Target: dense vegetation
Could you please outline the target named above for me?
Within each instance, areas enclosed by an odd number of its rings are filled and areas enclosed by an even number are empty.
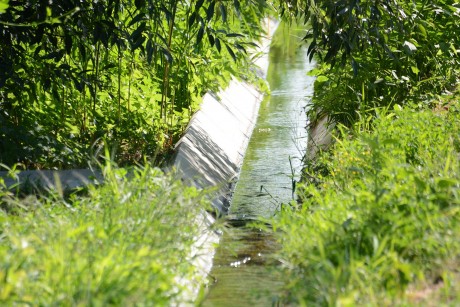
[[[286,1],[284,15],[301,17],[312,27],[304,37],[309,43],[310,57],[318,56],[320,64],[314,73],[318,76],[315,86],[315,95],[309,110],[309,117],[313,121],[327,114],[333,121],[350,126],[360,118],[375,114],[376,108],[386,107],[396,104],[402,105],[413,103],[429,104],[433,97],[447,91],[452,91],[459,79],[460,55],[460,4],[457,0],[427,1],[423,0],[411,1],[374,1],[370,0],[358,1],[297,1]]]
[[[305,184],[298,189],[302,204],[294,208],[287,207],[281,213],[275,227],[283,231],[280,238],[283,244],[281,255],[282,262],[286,268],[291,300],[306,304],[333,305],[389,305],[406,300],[410,303],[417,303],[406,290],[410,283],[425,282],[430,291],[441,283],[446,288],[442,299],[447,303],[458,302],[457,289],[453,288],[459,277],[451,270],[458,265],[460,250],[457,235],[460,231],[460,172],[460,111],[457,103],[447,111],[437,112],[398,107],[389,113],[380,112],[372,125],[363,123],[352,131],[343,127],[331,152],[322,154],[316,162],[314,175],[316,184]]]
[[[132,163],[147,155],[151,159],[160,154],[167,152],[179,137],[206,91],[225,86],[233,75],[240,78],[252,78],[247,50],[252,47],[262,31],[260,25],[265,6],[264,2],[256,0],[210,1],[150,1],[113,0],[109,1],[48,1],[2,1],[0,15],[0,163],[8,164],[21,163],[30,168],[58,167],[66,168],[86,165],[91,156],[96,156],[104,143],[114,150],[116,162]]]
[[[125,170],[104,169],[106,182],[102,187],[89,186],[86,196],[71,196],[65,198],[58,194],[38,198],[31,196],[20,201],[4,190],[0,190],[1,204],[0,215],[0,305],[5,306],[23,305],[98,306],[114,305],[119,306],[143,306],[150,305],[163,306],[185,303],[194,297],[183,295],[191,290],[186,287],[194,287],[190,280],[200,283],[200,273],[192,264],[192,244],[205,228],[201,227],[197,218],[207,205],[202,195],[193,188],[184,187],[180,181],[172,175],[165,176],[159,169],[147,168],[134,170],[127,178]]]
[[[318,68],[311,73],[316,75],[315,91],[309,111],[312,126],[325,115],[336,124],[334,143],[329,152],[321,152],[314,161],[306,161],[303,183],[298,185],[299,204],[287,205],[273,223],[283,247],[279,255],[285,271],[288,302],[303,305],[419,305],[459,305],[458,291],[460,248],[457,238],[460,228],[459,168],[460,96],[457,89],[460,78],[460,3],[456,1],[366,1],[287,1],[283,14],[303,18],[311,27],[305,37],[309,44],[310,56],[318,59]]]

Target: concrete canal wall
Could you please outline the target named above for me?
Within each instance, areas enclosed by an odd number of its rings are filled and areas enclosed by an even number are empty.
[[[306,155],[306,160],[314,160],[319,152],[322,151],[327,150],[333,141],[332,134],[335,125],[328,123],[329,119],[327,115],[318,120],[314,123],[309,125],[308,130],[308,139]]]
[[[176,145],[172,167],[176,169],[184,180],[190,184],[201,189],[212,188],[212,204],[218,214],[226,214],[230,204],[232,191],[237,180],[247,146],[256,123],[259,107],[265,95],[252,84],[234,79],[227,88],[216,94],[209,93],[205,95],[199,111],[192,118],[184,135]],[[200,226],[202,235],[196,239],[190,260],[198,270],[196,276],[191,280],[178,281],[187,287],[188,291],[185,296],[192,299],[196,298],[212,267],[216,246],[219,242],[220,235],[211,230],[209,226],[214,222],[214,217],[204,211],[201,217],[197,217],[197,222]],[[258,75],[265,79],[269,64],[268,55],[271,39],[278,24],[277,20],[265,19],[265,26],[268,35],[262,39],[254,53],[259,55],[255,61]]]

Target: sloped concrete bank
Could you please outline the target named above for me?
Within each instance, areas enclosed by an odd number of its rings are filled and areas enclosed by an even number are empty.
[[[227,88],[216,94],[206,94],[199,110],[192,118],[184,136],[176,145],[176,152],[172,165],[186,182],[200,189],[213,188],[212,203],[218,214],[226,214],[230,205],[231,195],[236,182],[251,135],[256,123],[259,108],[264,96],[255,86],[242,81],[232,80]],[[201,217],[197,217],[197,222],[200,226],[202,235],[196,239],[190,260],[198,270],[193,280],[178,281],[187,287],[188,291],[185,296],[194,300],[198,295],[201,286],[205,282],[212,267],[215,249],[220,239],[220,235],[212,231],[209,226],[214,222],[214,217],[204,211]],[[267,33],[254,53],[259,55],[255,61],[259,76],[265,78],[268,70],[268,55],[271,39],[278,25],[278,21],[267,18],[264,25]]]
[[[308,162],[316,159],[318,152],[327,150],[333,141],[332,134],[335,125],[329,123],[329,116],[325,116],[320,119],[309,125],[308,130],[308,143],[307,145],[306,158]]]
[[[3,178],[6,187],[10,189],[14,187],[17,187],[21,189],[36,188],[47,190],[71,190],[91,184],[98,184],[104,181],[103,173],[99,170],[85,169],[75,169],[73,170],[58,170],[60,171],[52,170],[31,170],[21,171],[13,176],[14,178],[8,176],[8,172],[4,171],[0,171],[0,178]]]

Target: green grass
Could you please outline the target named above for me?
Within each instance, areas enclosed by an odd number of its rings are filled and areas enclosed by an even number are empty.
[[[197,273],[191,262],[191,246],[199,232],[196,217],[205,206],[203,195],[193,188],[186,187],[172,175],[164,175],[158,168],[135,169],[128,177],[123,170],[106,170],[106,184],[97,188],[90,185],[87,196],[71,196],[67,200],[57,195],[40,198],[33,196],[20,200],[1,190],[2,202],[0,209],[0,305],[79,306],[105,306],[109,305],[126,306],[141,305],[152,306],[176,304],[188,299],[182,295],[186,287],[181,280],[190,280]]]
[[[460,303],[456,283],[460,278],[456,268],[460,262],[459,220],[460,216],[460,115],[457,98],[452,99],[449,107],[436,110],[396,106],[393,112],[379,112],[372,123],[361,121],[353,130],[342,128],[331,151],[323,154],[306,171],[313,179],[298,189],[303,204],[285,208],[273,223],[283,247],[279,256],[285,270],[287,285],[287,300],[302,305],[416,305],[422,302],[428,305],[438,302],[449,305]]]

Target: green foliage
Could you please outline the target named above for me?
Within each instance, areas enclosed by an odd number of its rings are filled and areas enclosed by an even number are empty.
[[[164,175],[158,168],[135,169],[127,175],[125,170],[112,171],[108,167],[105,171],[106,183],[100,187],[89,186],[88,196],[72,196],[66,200],[57,195],[41,199],[30,197],[20,200],[8,196],[1,189],[2,205],[0,213],[0,304],[5,306],[22,305],[105,306],[109,305],[126,306],[162,306],[184,303],[182,295],[185,285],[180,279],[188,280],[197,273],[191,262],[191,246],[199,232],[196,217],[204,208],[203,196],[193,188],[186,187],[171,175]]]
[[[439,278],[449,285],[449,272],[443,269],[446,261],[458,259],[460,247],[457,235],[460,230],[460,177],[459,172],[460,136],[460,111],[456,102],[448,111],[416,110],[398,107],[392,112],[377,112],[377,117],[373,123],[362,119],[355,131],[342,127],[339,137],[330,153],[323,154],[318,161],[324,172],[318,174],[314,184],[306,183],[298,189],[302,204],[297,207],[286,207],[274,222],[283,246],[280,257],[285,269],[290,300],[307,305],[390,305],[405,297],[408,284],[418,280],[430,283]],[[446,293],[447,300],[455,298],[455,293]]]
[[[5,12],[9,5],[9,3],[8,5],[9,0],[1,0],[0,3],[0,14]]]
[[[251,78],[246,51],[261,32],[260,22],[265,6],[262,1],[250,0],[229,2],[212,0],[190,1],[173,0],[164,2],[119,0],[111,1],[31,1],[13,2],[0,17],[0,161],[10,165],[21,161],[28,167],[54,167],[67,168],[85,164],[90,154],[98,149],[101,137],[116,149],[118,162],[134,162],[144,155],[150,156],[169,150],[183,131],[191,115],[195,112],[204,93],[225,86],[233,75],[242,78]]]
[[[310,57],[317,55],[321,63],[320,70],[316,72],[319,77],[315,89],[315,93],[310,112],[310,117],[328,114],[335,121],[349,126],[367,114],[374,114],[375,107],[387,107],[396,103],[401,104],[430,99],[432,95],[451,90],[459,79],[460,60],[458,56],[460,48],[460,25],[458,21],[460,14],[460,4],[455,0],[433,1],[375,1],[288,1],[284,8],[285,15],[291,14],[302,17],[311,26],[305,37],[309,44]]]

